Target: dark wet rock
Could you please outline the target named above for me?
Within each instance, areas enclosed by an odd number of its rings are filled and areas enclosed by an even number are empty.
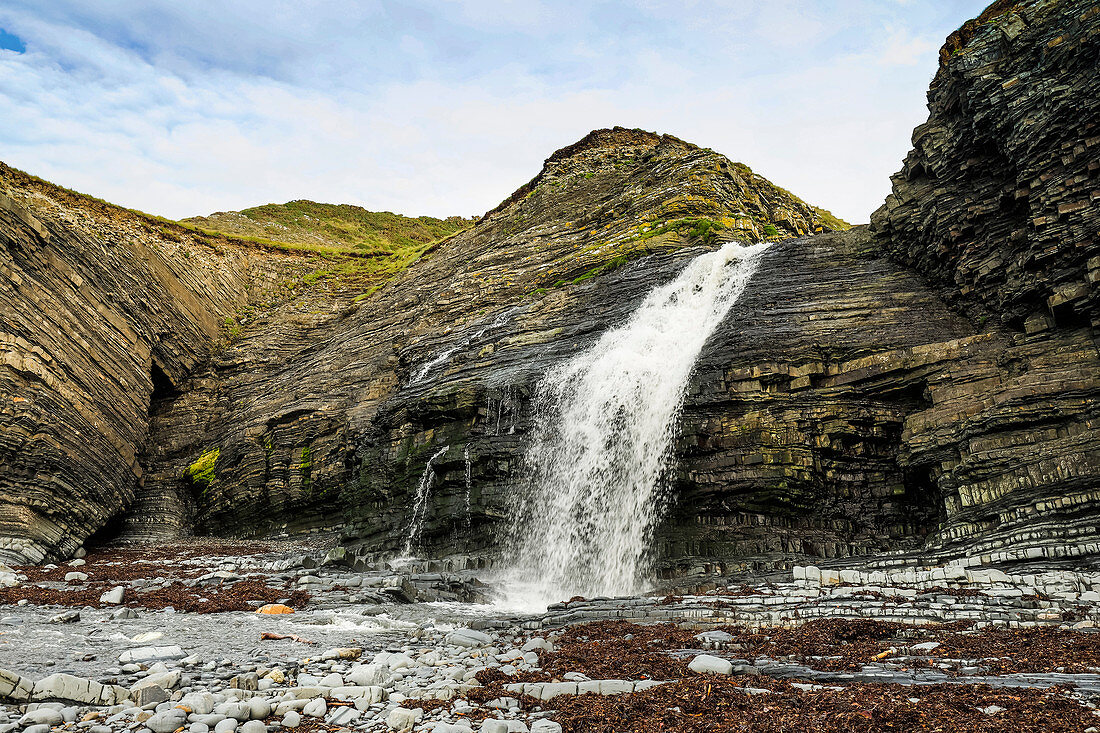
[[[1095,72],[1100,12],[1083,0],[1056,2],[1001,2],[950,39],[929,95],[929,121],[915,132],[913,150],[869,229],[828,232],[837,223],[739,164],[675,138],[620,128],[597,131],[548,158],[541,173],[468,230],[450,238],[377,291],[279,294],[301,259],[227,243],[167,240],[142,222],[6,171],[0,230],[5,245],[0,303],[13,327],[0,380],[16,398],[0,410],[0,554],[32,560],[69,555],[114,516],[131,537],[162,538],[189,532],[239,536],[341,533],[343,547],[284,563],[280,571],[369,570],[381,555],[410,554],[448,558],[399,574],[484,568],[507,531],[508,495],[519,482],[538,378],[626,317],[653,287],[674,277],[691,257],[730,240],[776,239],[741,301],[702,352],[678,426],[673,508],[658,531],[658,549],[668,578],[722,575],[785,566],[800,558],[832,559],[889,552],[975,557],[980,564],[1057,561],[1098,555],[1100,359],[1096,347],[1098,84]],[[389,582],[340,590],[368,601],[462,598],[476,588],[440,578]],[[242,337],[212,348],[225,314],[251,305],[264,311]]]

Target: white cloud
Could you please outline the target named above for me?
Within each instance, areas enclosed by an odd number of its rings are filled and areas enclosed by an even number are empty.
[[[619,124],[663,131],[726,153],[801,196],[852,220],[863,222],[889,191],[887,176],[899,167],[913,126],[923,119],[924,94],[940,37],[968,16],[961,11],[935,29],[902,23],[904,12],[861,0],[839,0],[831,12],[806,12],[804,3],[779,6],[645,3],[617,7],[629,22],[615,26],[615,7],[584,4],[563,11],[540,3],[449,3],[433,6],[435,14],[411,5],[319,5],[302,14],[290,2],[269,6],[235,4],[214,24],[203,20],[207,5],[116,2],[103,5],[93,22],[84,10],[62,13],[60,2],[24,10],[0,9],[0,25],[28,41],[26,53],[0,52],[0,159],[44,177],[134,208],[177,217],[300,198],[349,203],[413,214],[475,214],[487,210],[536,173],[546,155],[597,127]],[[150,37],[137,44],[140,29],[149,29]]]

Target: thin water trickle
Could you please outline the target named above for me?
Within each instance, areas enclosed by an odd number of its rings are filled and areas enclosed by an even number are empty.
[[[423,530],[427,511],[427,504],[435,474],[433,463],[439,458],[445,454],[450,446],[444,446],[429,458],[418,485],[415,503],[409,526],[406,533],[406,540],[403,550],[403,556],[407,558],[412,556],[413,550],[418,547]]]
[[[465,444],[464,449],[465,477],[465,490],[464,494],[465,514],[465,525],[468,530],[471,526],[472,522],[471,507],[472,479],[472,467],[470,453],[470,444]]]
[[[454,346],[440,353],[422,365],[413,375],[409,384],[414,385],[424,381],[436,368],[448,363],[454,354],[466,348],[487,334],[505,325],[520,306],[514,306],[499,314],[489,323],[478,329],[470,331]]]
[[[720,250],[699,256],[673,281],[654,289],[624,325],[606,332],[593,346],[545,374],[535,395],[535,426],[526,458],[526,480],[513,499],[513,565],[505,586],[509,606],[536,609],[573,596],[628,595],[642,592],[650,572],[653,532],[667,504],[668,475],[678,416],[694,365],[708,337],[726,316],[747,285],[767,244],[746,246],[731,242]]]

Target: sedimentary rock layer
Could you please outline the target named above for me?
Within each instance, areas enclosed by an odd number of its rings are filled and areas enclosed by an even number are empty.
[[[73,553],[85,538],[131,501],[141,483],[152,404],[175,395],[188,373],[208,357],[224,317],[269,297],[278,282],[280,256],[257,257],[240,248],[200,245],[171,233],[173,240],[148,220],[88,198],[78,196],[0,166],[0,547],[0,557],[35,560]]]
[[[379,292],[326,287],[321,264],[306,256],[195,232],[83,197],[5,168],[0,223],[4,276],[0,298],[4,338],[0,418],[0,553],[18,560],[65,556],[114,518],[131,536],[160,536],[192,531],[247,534],[341,526],[347,519],[375,528],[387,548],[401,541],[408,497],[420,478],[419,446],[435,439],[403,435],[374,460],[386,428],[371,421],[384,402],[395,410],[402,399],[447,402],[456,398],[434,382],[455,367],[442,353],[468,360],[465,348],[481,338],[470,335],[501,319],[517,346],[553,343],[548,359],[572,346],[555,341],[560,332],[539,332],[542,310],[554,313],[560,328],[583,332],[605,326],[569,311],[585,281],[599,278],[632,258],[728,236],[789,236],[823,229],[836,222],[724,157],[668,136],[618,129],[596,132],[550,159],[541,174],[472,230],[449,240]],[[653,274],[634,276],[609,310],[620,314],[649,288]],[[533,374],[550,362],[534,360],[523,366]]]
[[[1056,326],[1069,328],[1098,323],[1100,196],[1100,7],[1088,0],[1062,0],[1058,2],[998,2],[950,37],[941,52],[941,64],[928,92],[929,119],[914,130],[913,145],[885,203],[872,217],[872,229],[878,245],[934,282],[948,300],[1019,330],[1038,331]]]
[[[426,555],[491,550],[506,530],[507,496],[521,479],[532,393],[541,375],[624,319],[653,287],[674,277],[691,257],[729,240],[776,240],[745,294],[701,354],[678,427],[674,506],[657,539],[669,573],[691,571],[696,557],[743,565],[901,550],[1005,560],[1096,553],[1100,483],[1096,290],[1100,261],[1097,245],[1097,45],[1100,11],[1084,1],[996,3],[948,40],[929,98],[930,116],[870,228],[830,234],[842,224],[723,157],[675,138],[620,128],[598,131],[549,157],[541,173],[468,230],[437,244],[408,270],[371,290],[287,289],[284,274],[303,264],[289,255],[161,233],[153,223],[8,173],[1,213],[4,363],[0,369],[0,529],[6,554],[32,559],[64,554],[122,510],[128,532],[147,537],[190,532],[248,536],[340,528],[351,551],[392,553],[410,545]],[[244,330],[212,349],[224,317],[256,306]]]

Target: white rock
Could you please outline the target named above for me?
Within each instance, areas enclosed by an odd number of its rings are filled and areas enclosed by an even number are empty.
[[[533,637],[526,642],[521,648],[521,652],[531,652],[539,649],[552,650],[553,645],[545,639],[541,637]]]
[[[419,666],[412,658],[405,654],[390,654],[386,660],[386,664],[393,670],[394,670]]]
[[[379,685],[387,681],[383,672],[383,665],[373,663],[366,665],[357,665],[353,667],[347,676],[348,681],[355,685],[366,686]]]
[[[213,695],[208,692],[193,692],[184,696],[178,703],[188,708],[196,715],[206,715],[213,712],[215,705]]]
[[[214,733],[234,733],[236,730],[238,725],[238,721],[232,718],[226,718],[215,725]]]
[[[909,648],[913,651],[920,652],[926,652],[934,650],[940,646],[940,642],[930,641],[913,645]]]
[[[86,573],[80,572],[69,572],[64,576],[65,582],[82,582],[87,581],[89,577]]]
[[[324,698],[318,698],[308,702],[301,712],[305,715],[319,718],[324,717],[327,711],[327,703]]]
[[[385,722],[390,729],[403,733],[412,730],[413,726],[423,717],[423,711],[421,708],[409,709],[399,707],[390,711]]]
[[[156,686],[160,687],[166,690],[171,690],[178,687],[181,677],[181,672],[177,670],[154,674],[150,674],[131,687],[131,692],[138,690],[145,687]]]
[[[634,684],[632,681],[618,680],[598,680],[598,694],[605,695],[622,694],[634,692]]]
[[[319,686],[328,687],[340,687],[344,686],[344,681],[340,674],[335,673],[331,673],[319,681]]]
[[[248,721],[251,717],[251,706],[246,702],[226,702],[215,706],[214,711],[216,713],[241,722]]]
[[[110,685],[103,685],[96,681],[62,673],[58,673],[42,679],[35,683],[31,697],[36,700],[61,699],[100,705],[112,705],[129,699],[130,692],[124,688]]]
[[[298,712],[291,710],[284,715],[282,719],[282,726],[286,728],[297,728],[301,723],[301,716]]]
[[[361,713],[353,707],[343,706],[333,709],[326,717],[326,722],[331,725],[343,726],[347,726],[356,722],[361,717]]]
[[[693,637],[707,645],[713,646],[728,643],[733,640],[733,636],[729,633],[717,630],[703,632]]]
[[[445,640],[447,644],[454,646],[467,647],[472,647],[485,646],[491,644],[493,638],[482,632],[465,628],[456,629],[446,636]]]
[[[179,708],[172,708],[155,714],[144,723],[154,733],[171,733],[181,727],[186,723],[186,712]]]
[[[22,701],[30,699],[33,694],[34,688],[34,682],[15,673],[6,670],[0,669],[0,698],[9,698],[16,701]]]
[[[248,700],[248,704],[250,708],[250,717],[254,720],[262,720],[268,717],[271,713],[272,709],[269,701],[261,697],[253,697]]]
[[[855,570],[848,569],[839,571],[839,578],[841,583],[847,583],[858,584],[862,582],[861,574]]]
[[[369,686],[349,686],[334,688],[330,692],[329,697],[335,699],[345,701],[352,701],[365,700],[370,704],[376,703],[386,699],[386,693],[382,686],[374,685]]]
[[[25,726],[37,724],[54,725],[60,725],[63,721],[63,716],[59,710],[48,708],[38,708],[38,709],[28,712],[19,719],[19,724]]]
[[[261,720],[251,720],[244,723],[241,727],[241,733],[267,733],[267,727]]]
[[[166,660],[181,659],[186,656],[182,649],[178,646],[155,647],[147,646],[126,651],[120,654],[118,659],[120,663],[143,662],[158,660]]]
[[[103,593],[100,597],[100,602],[110,604],[117,605],[122,603],[124,597],[125,589],[123,586],[117,586],[112,589]]]
[[[530,733],[562,733],[562,728],[560,724],[556,722],[544,719],[540,719],[532,723],[530,727]]]
[[[563,682],[559,683],[549,683],[542,685],[540,699],[547,700],[560,695],[574,695],[578,694],[578,683],[574,682]]]
[[[688,665],[689,669],[698,673],[706,673],[728,675],[732,673],[733,669],[733,665],[730,661],[710,655],[697,655]]]

